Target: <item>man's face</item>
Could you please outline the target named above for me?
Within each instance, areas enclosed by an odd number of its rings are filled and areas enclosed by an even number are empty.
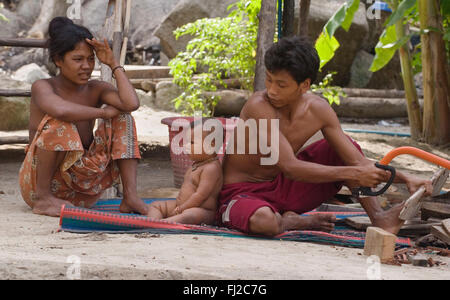
[[[266,78],[265,83],[268,97],[270,102],[274,107],[279,108],[283,107],[291,103],[300,97],[304,93],[306,93],[309,88],[309,84],[310,80],[308,79],[303,82],[298,84],[290,74],[290,73],[285,70],[281,70],[273,73],[266,71]]]
[[[94,69],[95,65],[95,55],[93,50],[86,42],[81,42],[76,45],[75,49],[65,54],[63,59],[60,59],[55,62],[60,69],[62,75],[71,81],[77,84],[81,85],[86,84],[89,80]]]

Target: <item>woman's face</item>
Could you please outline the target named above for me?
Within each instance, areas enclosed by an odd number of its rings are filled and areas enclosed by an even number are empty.
[[[95,55],[93,49],[85,42],[79,42],[72,51],[68,52],[64,55],[63,59],[56,60],[55,63],[60,69],[61,74],[66,78],[76,84],[81,85],[87,84],[90,78],[95,66]]]

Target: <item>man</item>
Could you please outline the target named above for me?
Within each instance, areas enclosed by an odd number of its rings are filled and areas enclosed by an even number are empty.
[[[352,188],[361,186],[375,187],[389,178],[390,173],[375,167],[374,163],[364,157],[359,146],[342,132],[338,118],[328,103],[323,99],[309,92],[311,83],[315,81],[319,66],[319,58],[313,46],[305,38],[293,37],[282,39],[268,50],[265,57],[266,71],[266,90],[253,94],[242,109],[240,118],[244,120],[266,121],[267,127],[265,136],[272,137],[272,130],[278,130],[279,141],[277,145],[271,145],[277,141],[268,138],[268,142],[272,149],[277,149],[278,161],[273,165],[261,165],[262,151],[255,154],[241,154],[228,150],[224,163],[224,185],[219,198],[220,205],[217,217],[219,224],[253,234],[273,236],[285,231],[307,229],[327,231],[334,230],[335,216],[300,216],[299,214],[312,210],[335,195],[344,184]],[[383,211],[375,197],[367,197],[360,201],[374,225],[396,234],[402,225],[398,217],[402,206],[397,206],[388,211]],[[426,185],[427,193],[431,193],[431,182],[397,172],[395,182],[407,184],[410,192],[414,192],[422,185]],[[309,146],[298,154],[304,144],[320,129],[325,138]],[[249,145],[257,135],[246,134],[245,148],[248,152]],[[277,129],[270,120],[279,120]],[[259,131],[264,130],[261,125],[257,127]],[[234,139],[235,148],[238,141]]]

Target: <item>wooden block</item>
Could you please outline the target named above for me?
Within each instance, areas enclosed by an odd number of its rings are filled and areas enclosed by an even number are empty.
[[[431,226],[431,232],[434,236],[438,238],[442,241],[449,245],[450,245],[450,235],[444,230],[442,226],[435,225],[437,226]]]
[[[450,218],[442,221],[442,226],[443,228],[447,233],[448,234],[450,235]]]
[[[425,255],[421,254],[411,255],[412,254],[407,254],[408,259],[414,267],[415,266],[428,267],[428,259]]]
[[[395,235],[377,227],[368,227],[366,233],[364,249],[364,255],[368,256],[375,255],[379,257],[381,262],[386,262],[391,260],[394,256],[395,247],[397,238]]]

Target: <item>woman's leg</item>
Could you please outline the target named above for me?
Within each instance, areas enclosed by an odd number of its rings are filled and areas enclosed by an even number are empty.
[[[37,148],[36,151],[37,162],[36,167],[36,197],[35,197],[32,209],[33,213],[38,214],[59,217],[62,204],[71,205],[70,202],[55,197],[52,192],[52,183],[55,173],[64,159],[66,152],[50,151],[44,150]]]
[[[118,166],[123,187],[123,200],[120,206],[120,211],[123,213],[138,213],[143,215],[147,215],[149,210],[148,206],[143,201],[137,194],[137,173],[138,159],[121,159],[116,161]]]

